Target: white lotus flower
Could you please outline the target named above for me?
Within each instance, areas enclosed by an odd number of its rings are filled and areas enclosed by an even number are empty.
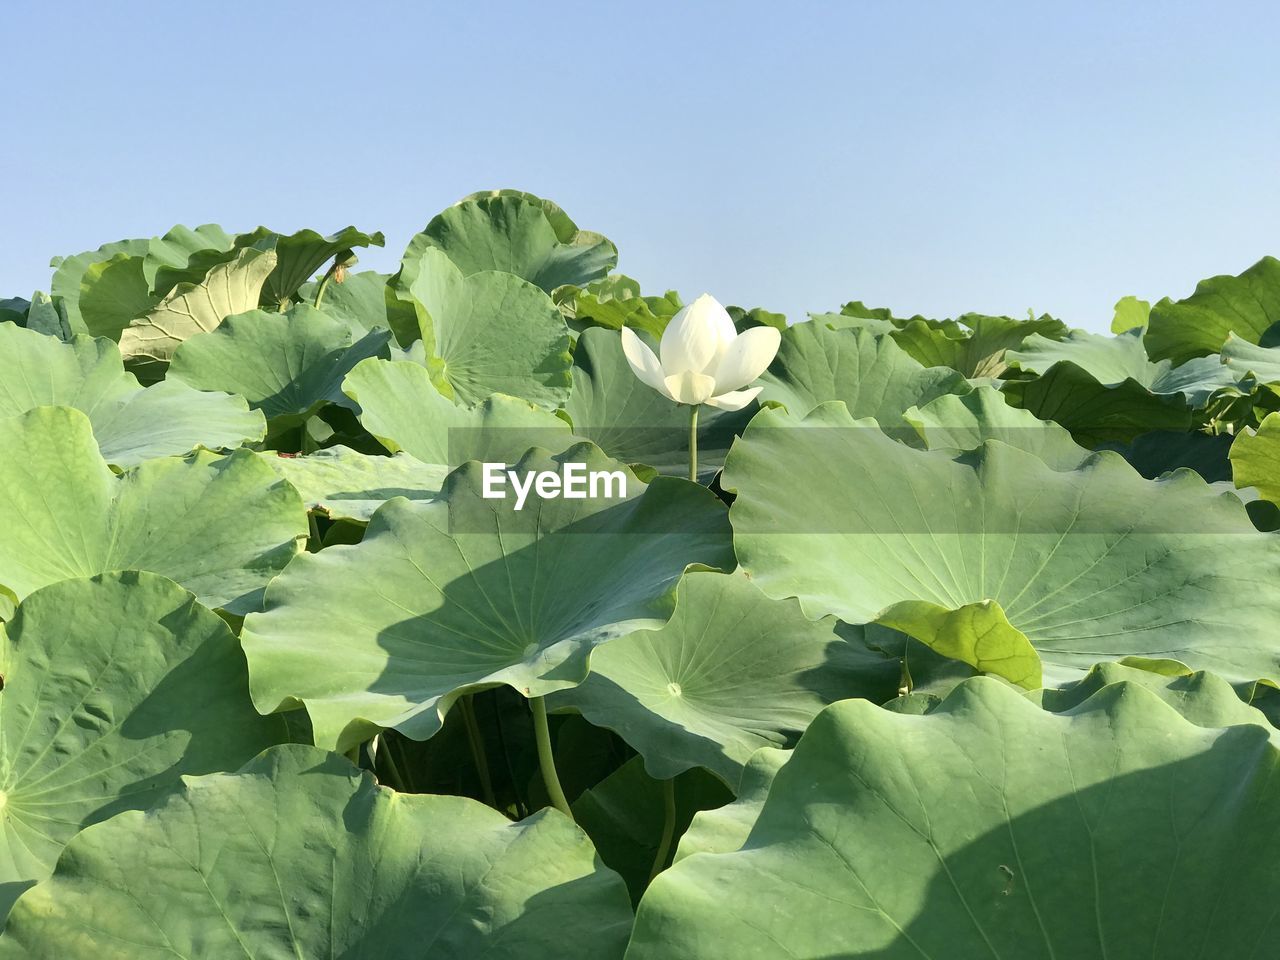
[[[741,409],[759,393],[761,388],[741,389],[761,375],[777,353],[780,343],[780,331],[770,327],[756,327],[739,334],[725,308],[712,296],[704,294],[678,312],[665,329],[660,342],[660,358],[629,328],[623,327],[621,332],[624,354],[633,371],[641,381],[677,403],[692,405],[706,404],[730,411]]]

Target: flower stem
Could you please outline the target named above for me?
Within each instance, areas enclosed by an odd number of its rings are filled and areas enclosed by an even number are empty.
[[[700,405],[694,403],[690,408],[689,464],[689,479],[694,482],[698,481],[697,464],[698,453],[697,446],[697,430],[698,416]]]
[[[477,722],[471,695],[465,695],[457,701],[462,714],[473,759],[479,778],[484,802],[491,807],[497,808],[496,800],[489,771],[486,751],[480,729]]]
[[[650,883],[666,867],[675,830],[676,808],[674,778],[663,780],[665,814],[663,831],[661,839],[649,877]]]
[[[337,266],[336,259],[334,263],[322,277],[317,287],[313,305],[318,309],[321,305],[328,286],[335,274]]]
[[[556,809],[573,820],[573,815],[556,772],[545,703],[543,697],[535,697],[530,700],[530,706],[533,716],[537,750],[541,772],[548,795]]]

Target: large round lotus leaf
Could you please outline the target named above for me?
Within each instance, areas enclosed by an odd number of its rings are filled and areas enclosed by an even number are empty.
[[[131,321],[149,313],[161,299],[151,291],[145,272],[147,261],[146,257],[121,252],[105,261],[89,264],[81,277],[78,306],[88,332],[92,335],[116,340]]]
[[[834,617],[811,622],[794,600],[771,600],[744,576],[692,571],[681,580],[671,621],[657,630],[637,632],[600,647],[591,657],[591,673],[581,685],[552,697],[552,706],[576,708],[589,722],[615,731],[644,757],[646,771],[655,778],[668,779],[691,768],[704,767],[736,787],[745,764],[761,746],[789,746],[823,707],[836,700],[862,695],[882,702],[896,694],[899,665],[837,635]]]
[[[127,239],[106,244],[94,251],[90,251],[53,261],[56,269],[51,282],[50,293],[66,318],[71,332],[75,334],[113,335],[111,316],[99,318],[90,310],[87,316],[81,309],[80,300],[83,290],[90,285],[85,283],[86,275],[92,266],[105,263],[116,257],[145,256],[149,249],[150,241],[146,239]]]
[[[1272,394],[1280,394],[1280,347],[1254,344],[1232,334],[1222,348],[1221,362],[1251,388],[1260,386],[1268,389]]]
[[[1271,413],[1261,423],[1258,429],[1242,432],[1231,445],[1230,456],[1235,485],[1239,488],[1255,487],[1260,496],[1269,501],[1280,504],[1280,413]]]
[[[1008,381],[1003,388],[1012,401],[1043,418],[1056,420],[1084,442],[1126,441],[1153,429],[1183,430],[1191,425],[1190,408],[1203,408],[1220,390],[1238,391],[1236,374],[1216,357],[1195,358],[1174,368],[1168,359],[1153,363],[1147,357],[1139,329],[1110,338],[1075,330],[1066,340],[1056,341],[1037,336],[1029,337],[1021,350],[1008,352],[1009,362],[1018,368],[1040,374],[1038,379]]]
[[[224,622],[174,583],[155,574],[129,572],[58,583],[36,591],[21,604],[13,621],[6,626],[0,725],[0,917],[20,891],[48,875],[64,844],[81,828],[127,809],[146,807],[177,786],[180,773],[204,773],[236,767],[266,747],[290,737],[281,717],[260,717],[250,704],[244,655]]]
[[[1280,320],[1280,262],[1268,255],[1238,276],[1220,275],[1201,281],[1191,296],[1175,302],[1166,297],[1152,307],[1144,343],[1152,359],[1168,359],[1175,363],[1181,363],[1192,358],[1218,352],[1232,333],[1252,343],[1259,343],[1266,331]]]
[[[425,464],[405,453],[388,456],[369,455],[341,446],[321,450],[305,456],[282,456],[272,452],[258,454],[266,463],[297,490],[308,510],[319,511],[331,519],[367,522],[382,504],[396,496],[416,501],[432,500],[439,492],[449,471],[443,465]]]
[[[426,368],[410,361],[386,361],[371,359],[359,363],[346,378],[342,388],[350,399],[358,404],[360,424],[392,453],[404,452],[446,472],[470,460],[513,462],[532,446],[559,451],[576,441],[562,418],[527,401],[504,395],[491,395],[473,407],[462,407],[448,400],[433,385]]]
[[[350,225],[333,234],[325,236],[312,229],[304,229],[285,236],[261,226],[252,231],[235,237],[235,248],[269,248],[274,252],[276,263],[261,288],[261,303],[275,307],[286,304],[304,283],[310,279],[322,266],[337,255],[349,252],[355,247],[384,246],[384,238],[381,232],[365,233]]]
[[[180,282],[200,282],[214,263],[232,258],[233,240],[218,224],[206,224],[193,228],[178,224],[161,237],[153,238],[149,243],[144,260],[143,275],[148,288],[156,295],[163,296]]]
[[[604,277],[617,263],[617,248],[602,235],[574,228],[569,236],[558,236],[556,226],[540,200],[526,196],[507,195],[470,198],[453,206],[434,217],[423,232],[412,238],[405,257],[410,261],[428,247],[440,248],[466,276],[488,270],[509,273],[528,281],[547,292],[565,284],[581,285]]]
[[[180,282],[147,314],[131,322],[121,333],[119,340],[121,352],[146,381],[151,382],[162,378],[168,363],[180,344],[198,333],[212,331],[228,316],[246,312],[257,307],[263,283],[276,264],[276,253],[247,247],[239,251],[234,259],[214,265],[201,282]]]
[[[1141,661],[1141,667],[1112,662],[1095,665],[1084,677],[1059,689],[1049,688],[1029,692],[1027,696],[1047,710],[1060,714],[1074,709],[1107,685],[1126,681],[1146,688],[1199,727],[1221,727],[1243,723],[1268,726],[1265,715],[1245,703],[1230,684],[1215,675],[1192,671],[1172,661]],[[791,751],[764,747],[754,754],[744,769],[734,803],[697,814],[682,837],[675,860],[700,852],[723,853],[741,849],[760,814],[776,773],[791,756]],[[886,704],[887,709],[913,714],[929,713],[942,702],[942,696],[912,694]],[[1280,732],[1269,728],[1273,740],[1280,740]]]
[[[764,386],[759,401],[775,401],[785,406],[794,416],[803,417],[822,402],[843,401],[855,418],[874,417],[883,428],[903,428],[902,412],[948,393],[967,393],[970,389],[964,377],[949,368],[924,368],[887,337],[877,337],[868,331],[855,329],[836,330],[814,320],[793,325],[784,332],[777,357],[759,381]]]
[[[837,957],[1016,957],[1020,960],[1138,957],[1180,958],[1248,956],[1280,933],[1274,902],[1280,894],[1280,781],[1272,775],[1280,758],[1265,729],[1251,724],[1211,730],[1192,725],[1148,691],[1132,684],[1112,684],[1068,714],[1048,713],[996,681],[978,677],[965,682],[927,716],[902,716],[861,701],[845,701],[822,712],[775,778],[762,811],[742,849],[734,853],[691,855],[657,878],[641,903],[628,960],[741,956]]]
[[[611,499],[602,484],[594,497],[541,499],[533,492],[520,511],[508,486],[506,499],[483,498],[483,466],[473,460],[450,475],[439,500],[424,504],[392,499],[375,514],[361,543],[299,557],[268,589],[265,611],[247,618],[241,637],[250,660],[254,701],[265,712],[305,703],[315,725],[317,743],[345,749],[386,726],[419,740],[435,734],[452,702],[465,693],[506,683],[532,698],[577,684],[586,676],[588,655],[596,644],[641,628],[657,626],[670,612],[671,593],[680,574],[691,563],[730,567],[733,561],[726,512],[710,490],[676,478],[660,478],[647,486],[588,443],[553,457],[534,449],[513,469],[522,479],[534,471],[562,472],[563,463],[583,464],[583,472],[617,472]]]
[[[63,407],[40,407],[18,417],[0,420],[0,515],[11,519],[0,542],[0,582],[20,599],[45,584],[117,570],[134,569],[162,573],[195,593],[202,603],[241,614],[257,608],[264,584],[284,568],[308,533],[307,519],[297,493],[247,450],[222,458],[202,451],[187,459],[154,458],[116,478],[100,455],[88,419],[79,411]]]
[[[412,305],[396,296],[391,276],[372,271],[348,273],[340,283],[336,276],[329,283],[320,307],[323,312],[364,330],[371,331],[377,328],[390,329],[401,347],[407,347],[420,337],[417,315]],[[317,281],[303,285],[297,296],[310,302],[314,301],[318,286]]]
[[[1009,362],[1019,369],[1044,375],[1057,363],[1072,363],[1102,386],[1119,387],[1130,381],[1156,395],[1181,394],[1193,406],[1202,406],[1216,390],[1233,386],[1236,381],[1231,372],[1215,357],[1198,358],[1175,366],[1168,360],[1153,362],[1148,358],[1140,329],[1113,336],[1107,336],[1076,330],[1064,339],[1055,340],[1036,335],[1029,337],[1020,349],[1007,354]]]
[[[124,368],[117,346],[109,340],[78,336],[67,342],[10,324],[0,325],[0,418],[14,416],[39,406],[57,405],[77,408],[88,416],[103,457],[115,467],[126,468],[153,457],[184,454],[197,447],[232,448],[263,439],[266,428],[262,415],[249,409],[243,398],[188,388],[180,383],[163,383],[145,391]]]
[[[490,198],[513,197],[540,206],[559,240],[566,243],[570,242],[579,231],[577,225],[559,205],[552,200],[524,191],[513,188],[498,188],[473,192],[462,198],[458,204]]]
[[[461,404],[477,404],[495,392],[516,396],[549,408],[560,406],[569,394],[571,361],[569,331],[561,314],[544,291],[512,274],[490,270],[465,276],[441,249],[426,246],[414,257],[407,256],[401,272],[400,287],[414,301],[437,385]]]
[[[274,428],[298,424],[327,403],[347,401],[341,390],[343,379],[357,363],[367,358],[388,355],[389,330],[376,330],[361,336],[343,321],[327,315],[304,303],[283,313],[258,310],[229,317],[212,332],[196,335],[177,347],[167,374],[196,388],[238,394],[266,416]]]
[[[967,314],[959,318],[955,325],[916,319],[901,321],[898,329],[892,331],[891,336],[909,355],[927,367],[949,367],[970,378],[1000,377],[1007,368],[1007,351],[1018,349],[1030,335],[1060,336],[1067,331],[1062,321],[1046,316],[1032,320],[1020,320],[1008,317]]]
[[[1036,679],[1026,660],[1028,639],[1053,675],[1066,679],[1100,659],[1130,655],[1174,658],[1238,681],[1280,676],[1280,657],[1272,633],[1280,614],[1280,598],[1271,587],[1280,575],[1280,540],[1255,532],[1239,499],[1221,495],[1188,470],[1157,481],[1143,479],[1115,453],[1096,454],[1075,471],[1057,472],[1033,455],[991,440],[970,454],[913,450],[887,437],[868,421],[857,424],[839,403],[820,408],[803,423],[778,411],[762,411],[728,456],[723,485],[739,494],[731,512],[738,559],[766,594],[799,597],[809,616],[833,614],[849,622],[880,620],[975,665],[1015,655],[1020,659],[999,670],[1016,681]],[[796,476],[805,478],[804,496],[797,496]]]
[[[594,325],[618,331],[624,326],[645,332],[655,338],[660,337],[667,325],[685,304],[676,291],[668,290],[663,296],[643,296],[638,281],[621,274],[613,274],[582,287],[567,285],[556,290],[552,297],[575,330],[585,331]]]
[[[1186,431],[1192,427],[1192,413],[1184,397],[1180,393],[1156,394],[1132,380],[1111,386],[1101,385],[1085,371],[1070,361],[1052,366],[1044,375],[1031,380],[1006,381],[1001,387],[1010,403],[1026,409],[1041,419],[1053,420],[1069,430],[1080,443],[1096,446],[1109,443],[1126,443],[1143,433],[1155,429],[1165,431]]]
[[[223,957],[370,960],[418,960],[429,957],[505,960],[617,960],[622,956],[632,915],[622,879],[599,864],[588,838],[566,818],[549,809],[517,824],[475,801],[458,797],[392,793],[340,757],[306,746],[275,747],[234,773],[185,779],[183,791],[155,810],[127,813],[86,830],[72,841],[51,879],[35,887],[16,905],[0,944],[0,957],[29,960],[212,960]]]
[[[614,458],[632,464],[643,463],[666,475],[688,476],[688,407],[680,407],[639,380],[631,369],[622,351],[620,335],[612,330],[590,328],[581,333],[574,352],[573,388],[565,407],[577,435],[593,441]],[[759,408],[753,402],[740,411],[726,412],[704,405],[699,416],[698,468],[700,477],[709,482],[722,465],[730,444]]]
[[[995,440],[1032,453],[1055,469],[1070,470],[1079,467],[1092,452],[1075,443],[1068,431],[1056,422],[1040,420],[1028,411],[1010,406],[999,391],[989,386],[980,386],[967,395],[943,395],[920,407],[907,410],[903,415],[904,420],[916,430],[927,449],[974,450],[988,440]]]

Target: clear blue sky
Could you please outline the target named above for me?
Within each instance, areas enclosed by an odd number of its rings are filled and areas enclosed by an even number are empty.
[[[620,268],[655,293],[668,287],[799,315],[855,298],[923,314],[1052,312],[1075,324],[1102,330],[1121,294],[1185,296],[1204,275],[1241,270],[1265,253],[1280,254],[1280,12],[1274,3],[697,3],[510,3],[311,2],[119,3],[11,0],[3,9],[4,145],[0,152],[0,297],[48,287],[48,259],[126,236],[151,236],[178,222],[328,231],[349,224],[386,232],[389,249],[363,257],[363,264],[390,270],[409,236],[449,203],[476,189],[511,185],[554,198],[584,227],[605,232],[621,249]]]

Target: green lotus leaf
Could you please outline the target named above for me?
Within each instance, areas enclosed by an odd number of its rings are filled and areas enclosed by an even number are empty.
[[[171,290],[150,313],[131,322],[120,334],[120,349],[126,360],[135,366],[147,381],[159,380],[178,346],[193,335],[215,329],[226,317],[256,308],[263,282],[276,265],[276,253],[247,247],[239,252],[234,259],[214,266],[199,284],[180,283]]]
[[[63,340],[70,340],[74,335],[66,319],[50,296],[37,290],[32,296],[23,324],[27,329]]]
[[[1022,348],[1008,354],[1009,362],[1018,368],[1044,375],[1057,363],[1072,363],[1104,387],[1140,386],[1156,396],[1182,395],[1193,408],[1203,407],[1216,392],[1235,387],[1237,379],[1233,372],[1215,357],[1196,358],[1176,366],[1167,360],[1152,362],[1147,357],[1140,329],[1110,337],[1076,330],[1063,340],[1052,340],[1039,336],[1028,337]]]
[[[574,433],[596,443],[612,457],[631,464],[643,463],[663,474],[688,476],[688,412],[639,380],[626,362],[619,335],[610,330],[586,329],[579,337],[574,354],[573,387],[564,409],[573,424]],[[700,477],[708,483],[719,470],[730,445],[759,408],[753,402],[740,411],[726,412],[704,405],[699,418],[698,468]]]
[[[158,305],[160,297],[152,293],[144,269],[146,262],[145,257],[120,253],[109,259],[88,265],[80,281],[79,309],[86,322],[87,331],[95,336],[118,340],[122,332],[134,319],[147,315]]]
[[[232,449],[262,440],[266,432],[266,423],[259,413],[252,410],[242,397],[197,390],[176,381],[158,383],[149,388],[139,389],[119,404],[99,407],[90,413],[93,430],[104,459],[117,468],[129,468],[152,458],[184,454],[196,449]]]
[[[909,408],[902,417],[916,431],[927,449],[974,450],[988,440],[996,440],[1032,453],[1057,470],[1073,470],[1091,455],[1091,451],[1076,444],[1067,430],[1055,422],[1040,420],[1028,411],[1010,406],[999,391],[989,386],[980,386],[967,395],[948,394],[936,398],[921,407]]]
[[[483,466],[472,460],[450,475],[439,500],[424,504],[393,499],[375,513],[361,543],[298,557],[268,590],[265,612],[248,617],[241,636],[250,660],[254,701],[264,713],[305,703],[315,726],[317,743],[347,749],[381,727],[392,727],[417,740],[433,736],[453,702],[462,694],[505,684],[532,698],[575,685],[585,677],[590,649],[606,640],[661,623],[668,616],[674,584],[688,564],[733,565],[726,512],[710,490],[676,478],[660,478],[647,486],[590,444],[580,444],[555,457],[534,449],[514,467],[520,477],[536,471],[562,472],[564,463],[583,464],[582,472],[618,472],[614,495],[580,499],[531,497],[518,511],[514,498],[484,499]]]
[[[413,362],[370,359],[360,362],[345,379],[342,390],[360,407],[360,424],[391,453],[405,452],[422,462],[446,473],[469,460],[512,463],[534,446],[560,451],[577,441],[565,421],[548,411],[523,400],[496,393],[474,407],[461,407],[440,394],[425,368]]]
[[[1192,358],[1219,352],[1231,333],[1251,343],[1259,343],[1267,329],[1280,320],[1280,260],[1267,256],[1237,276],[1221,275],[1201,281],[1191,296],[1175,302],[1166,297],[1152,307],[1149,326],[1144,338],[1148,352],[1153,360],[1170,360],[1174,363],[1181,363]]]
[[[1280,504],[1280,412],[1273,412],[1264,419],[1256,431],[1250,430],[1242,432],[1230,446],[1230,459],[1235,486],[1239,488],[1255,487],[1261,497],[1273,503]]]
[[[321,304],[322,311],[355,327],[369,331],[379,328],[391,330],[400,346],[407,348],[420,338],[417,315],[412,305],[396,296],[392,276],[371,271],[347,273],[341,281],[336,276],[328,285]],[[299,289],[298,296],[309,302],[314,301],[318,284],[311,282]]]
[[[25,326],[28,313],[32,302],[22,297],[0,298],[0,323],[11,323],[21,326]]]
[[[1191,722],[1201,727],[1221,727],[1239,723],[1268,724],[1262,712],[1246,704],[1232,686],[1213,674],[1192,671],[1170,661],[1141,661],[1141,666],[1124,663],[1103,663],[1093,666],[1085,676],[1062,687],[1031,691],[1026,695],[1045,709],[1060,714],[1074,709],[1106,685],[1126,681],[1143,686],[1170,705]],[[721,808],[698,813],[683,836],[676,854],[676,861],[697,852],[724,853],[740,849],[754,826],[776,773],[791,756],[791,751],[764,747],[755,754],[745,767],[735,801]],[[887,703],[886,708],[915,715],[931,712],[944,698],[933,695],[921,698],[914,695]],[[914,696],[917,702],[909,708],[902,705]],[[1274,729],[1271,733],[1273,741],[1280,736]]]
[[[809,317],[812,322],[834,330],[856,329],[879,336],[891,333],[898,328],[890,318],[871,315],[847,315],[843,313],[810,313]],[[874,308],[879,310],[884,308]]]
[[[1145,331],[1148,325],[1151,307],[1149,302],[1133,296],[1124,296],[1116,303],[1111,327],[1112,334],[1122,334],[1132,330]]]
[[[370,455],[339,446],[314,452],[305,456],[281,456],[274,453],[261,453],[263,460],[294,487],[309,510],[318,511],[332,519],[368,522],[377,508],[388,500],[398,497],[419,501],[435,499],[449,471],[444,465],[422,463],[407,453],[385,456]]]
[[[359,330],[306,304],[298,304],[284,313],[255,310],[226,318],[213,332],[195,335],[178,346],[171,360],[168,376],[202,390],[218,390],[243,396],[253,409],[261,410],[275,429],[296,425],[330,402],[348,402],[341,389],[343,378],[361,361],[374,356],[388,356],[389,330],[375,330],[360,337]]]
[[[106,320],[100,325],[98,318],[91,312],[87,315],[81,310],[80,299],[85,274],[91,266],[107,262],[120,255],[144,257],[149,251],[150,243],[149,239],[128,239],[106,244],[95,250],[56,260],[51,265],[56,267],[50,286],[51,296],[65,317],[69,331],[73,334],[89,333],[94,334],[110,332],[111,320]]]
[[[1228,337],[1221,350],[1221,362],[1240,379],[1250,381],[1255,385],[1264,387],[1274,394],[1280,394],[1280,347],[1256,345],[1233,334]]]
[[[1280,784],[1271,773],[1280,759],[1264,728],[1251,724],[1212,730],[1194,726],[1140,685],[1112,684],[1067,714],[1050,714],[998,682],[976,677],[965,682],[927,716],[902,716],[856,700],[835,704],[820,715],[774,779],[759,817],[740,851],[687,857],[656,879],[641,904],[627,958],[703,958],[768,954],[801,957],[979,957],[1052,958],[1246,956],[1271,937],[1280,879],[1271,867],[1280,830]],[[1240,837],[1252,838],[1249,857],[1238,855]]]
[[[682,834],[673,862],[677,862],[695,853],[725,853],[738,850],[746,840],[762,809],[775,775],[791,757],[792,751],[771,747],[764,747],[755,752],[744,767],[734,801],[721,807],[700,812],[694,815],[686,831]]]
[[[995,601],[986,600],[965,604],[954,609],[926,601],[903,601],[893,604],[878,617],[878,622],[916,638],[941,655],[970,665],[979,671],[1001,677],[1016,685],[1030,689],[1039,688],[1043,681],[1042,663],[1034,647],[1023,633],[1011,626],[1004,612]]]
[[[1054,341],[1032,335],[1021,350],[1008,352],[1008,361],[1015,367],[1041,375],[1036,379],[1006,381],[1002,389],[1011,402],[1034,413],[1038,418],[1056,420],[1083,443],[1128,442],[1140,434],[1154,430],[1185,431],[1192,425],[1191,409],[1204,407],[1217,393],[1238,390],[1236,374],[1213,357],[1195,358],[1175,368],[1167,359],[1154,363],[1147,359],[1140,329],[1110,338],[1075,330],[1066,340]]]
[[[1028,695],[1045,709],[1064,714],[1075,709],[1107,685],[1122,682],[1141,686],[1155,694],[1193,724],[1210,729],[1240,724],[1269,725],[1261,711],[1247,704],[1230,684],[1220,677],[1201,671],[1193,671],[1180,664],[1167,671],[1168,661],[1143,661],[1134,659],[1131,663],[1101,663],[1095,666],[1081,679],[1057,689],[1043,689]],[[1272,739],[1280,741],[1280,731],[1271,729]]]
[[[1095,446],[1111,443],[1127,443],[1143,433],[1155,430],[1178,432],[1188,430],[1192,425],[1192,413],[1181,394],[1155,394],[1132,380],[1112,386],[1101,385],[1086,372],[1070,361],[1053,366],[1044,376],[1028,381],[1006,381],[1001,388],[1010,403],[1028,410],[1040,419],[1056,421],[1070,432],[1079,443]]]
[[[116,340],[133,319],[145,317],[178,282],[200,283],[210,268],[232,258],[231,238],[216,224],[207,224],[193,229],[178,224],[162,237],[121,241],[105,245],[98,250],[57,261],[52,290],[67,317],[69,333],[87,333]]]
[[[642,296],[638,282],[624,275],[614,274],[581,287],[569,285],[558,288],[552,296],[566,318],[571,320],[575,329],[584,330],[594,325],[618,331],[625,326],[646,332],[653,337],[660,337],[666,326],[684,305],[677,292],[668,290],[664,296]]]
[[[243,398],[192,389],[180,383],[162,383],[146,390],[124,369],[118,348],[108,340],[79,335],[67,342],[8,324],[0,326],[0,418],[18,415],[37,407],[57,405],[77,408],[88,415],[103,458],[115,467],[126,468],[153,457],[184,454],[198,447],[233,448],[263,439],[266,426],[261,414],[249,410]]]
[[[646,773],[641,757],[634,757],[581,795],[571,806],[575,820],[591,839],[605,865],[619,873],[626,882],[634,903],[638,902],[648,882],[665,827],[665,785]],[[702,770],[694,769],[675,778],[671,786],[675,801],[674,836],[680,836],[698,812],[718,807],[732,799],[732,795],[719,780]]]
[[[149,460],[116,478],[98,451],[89,419],[80,411],[64,407],[40,407],[20,416],[0,420],[0,515],[19,518],[0,540],[0,581],[19,599],[47,584],[119,570],[147,570],[167,576],[193,592],[205,605],[243,614],[257,607],[264,584],[287,564],[309,532],[298,494],[246,449],[222,458],[202,451],[187,459],[165,458]]]
[[[549,809],[517,824],[474,801],[460,797],[394,794],[338,756],[305,746],[280,746],[247,763],[238,773],[186,778],[183,791],[152,811],[126,813],[86,830],[72,841],[52,878],[28,892],[16,906],[0,945],[0,957],[29,960],[156,960],[177,957],[343,957],[352,960],[413,960],[430,955],[508,960],[619,960],[632,919],[624,884],[617,875],[599,865],[589,840],[568,819]]]
[[[181,282],[199,283],[217,262],[225,262],[234,256],[233,238],[217,224],[206,224],[193,228],[177,225],[164,235],[153,239],[149,242],[143,269],[148,289],[160,298]]]
[[[877,337],[864,330],[836,330],[814,320],[795,324],[783,333],[778,355],[758,383],[764,385],[759,400],[778,402],[799,418],[824,402],[842,400],[855,418],[872,417],[885,429],[904,428],[903,412],[945,394],[970,392],[965,377],[951,369],[923,367],[888,337]]]
[[[1019,320],[1007,317],[966,314],[957,319],[953,327],[918,319],[906,321],[890,335],[912,358],[927,367],[949,367],[969,378],[988,378],[1001,376],[1007,368],[1006,353],[1022,346],[1029,337],[1046,334],[1055,337],[1065,334],[1067,329],[1062,322],[1047,316],[1032,320]]]
[[[582,285],[602,278],[617,264],[617,248],[601,234],[576,230],[564,237],[566,217],[555,223],[541,200],[524,195],[481,196],[464,200],[440,213],[409,244],[405,261],[415,260],[427,247],[442,250],[465,276],[488,271],[513,274],[548,292],[564,284]]]
[[[613,730],[642,755],[648,774],[665,780],[699,766],[716,774],[729,786],[736,786],[748,759],[763,746],[789,747],[817,713],[829,703],[857,695],[884,701],[895,694],[899,669],[865,647],[840,638],[833,618],[809,621],[794,600],[771,600],[744,576],[691,571],[678,584],[674,615],[658,630],[640,631],[601,646],[591,657],[591,673],[582,684],[550,698],[552,708],[573,707],[593,724]]]
[[[325,236],[311,229],[304,229],[289,235],[280,234],[260,226],[253,231],[235,237],[235,247],[240,250],[257,248],[273,250],[277,261],[261,288],[261,303],[273,309],[288,303],[304,283],[311,279],[325,263],[340,254],[358,247],[384,246],[384,237],[380,232],[366,233],[349,226],[331,235]]]
[[[399,289],[412,299],[418,311],[423,340],[437,387],[461,404],[476,404],[495,392],[517,396],[551,409],[561,405],[568,395],[571,363],[569,332],[562,315],[546,294],[533,285],[509,273],[487,271],[466,276],[438,248],[426,247],[413,260],[407,257],[401,272]]]
[[[0,917],[21,891],[49,875],[64,844],[81,829],[126,809],[145,808],[179,786],[179,775],[205,773],[237,766],[264,749],[291,736],[281,717],[261,717],[250,705],[244,656],[225,623],[174,583],[155,574],[128,572],[56,583],[36,591],[23,601],[5,631],[4,693],[0,698],[0,754],[3,758],[0,794]]]
[[[511,197],[538,205],[552,226],[558,239],[567,244],[579,231],[577,225],[560,206],[553,201],[528,192],[510,188],[499,188],[474,192],[462,198],[458,203],[463,203],[485,199]]]
[[[760,307],[746,308],[730,305],[725,308],[734,322],[736,329],[740,332],[759,326],[767,326],[784,332],[789,326],[785,314],[773,312]]]
[[[1115,453],[1097,453],[1075,471],[1057,472],[1033,455],[992,440],[969,454],[914,450],[887,437],[869,421],[855,422],[841,404],[828,404],[802,422],[777,410],[762,410],[730,453],[722,483],[738,495],[731,512],[738,560],[761,589],[775,597],[798,596],[810,617],[832,614],[854,624],[878,619],[899,602],[922,601],[950,611],[992,600],[1038,652],[1049,679],[1066,679],[1103,658],[1131,655],[1172,657],[1237,681],[1276,677],[1280,661],[1268,627],[1280,614],[1280,602],[1268,587],[1280,573],[1280,540],[1255,532],[1239,499],[1222,495],[1187,470],[1160,481],[1145,480]],[[796,496],[794,478],[799,470],[806,476],[805,496]]]

